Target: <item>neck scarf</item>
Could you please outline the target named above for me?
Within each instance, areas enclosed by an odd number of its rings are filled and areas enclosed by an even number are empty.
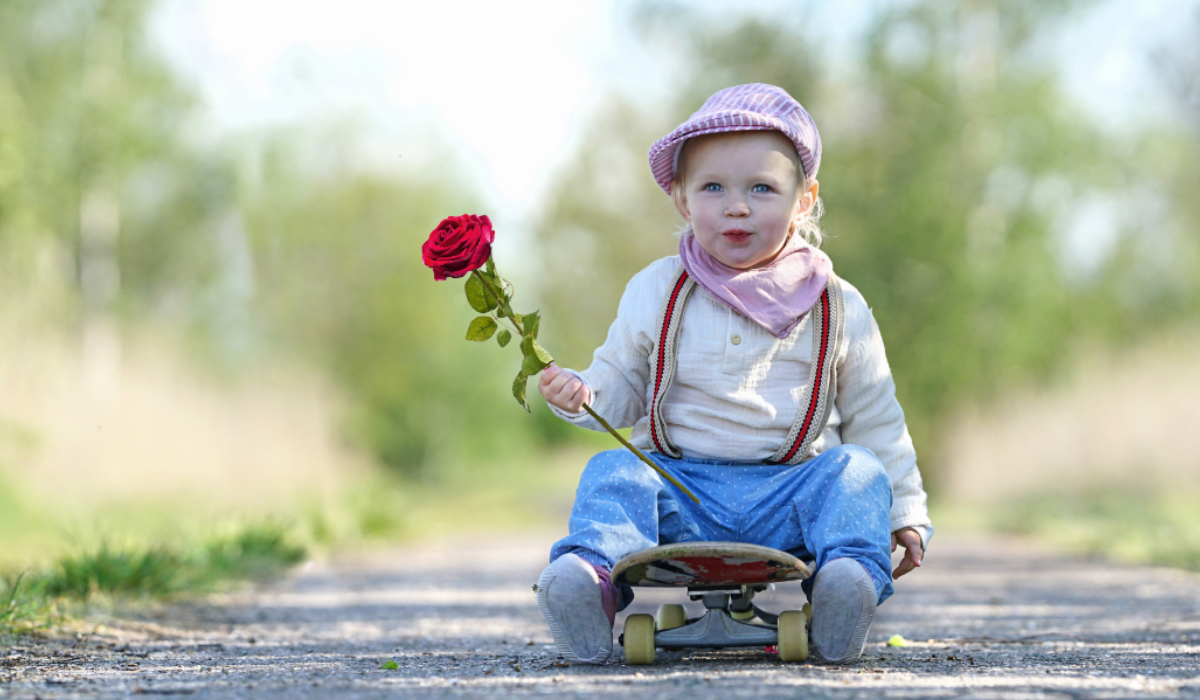
[[[832,262],[826,254],[805,242],[801,236],[793,234],[776,257],[766,265],[751,270],[739,270],[720,263],[701,247],[693,234],[687,230],[680,240],[679,252],[688,274],[712,296],[761,326],[778,338],[786,338],[819,298],[832,272]]]

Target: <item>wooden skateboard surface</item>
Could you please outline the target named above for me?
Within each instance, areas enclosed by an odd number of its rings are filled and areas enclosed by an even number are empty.
[[[639,586],[692,586],[753,584],[804,580],[812,574],[809,566],[799,559],[785,552],[762,546],[728,542],[691,542],[659,546],[629,555],[619,561],[613,569],[612,577],[615,582]]]

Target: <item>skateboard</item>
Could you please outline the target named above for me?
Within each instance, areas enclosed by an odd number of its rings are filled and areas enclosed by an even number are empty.
[[[659,546],[626,556],[617,563],[611,572],[614,583],[653,587],[686,587],[690,600],[703,602],[705,613],[699,618],[687,618],[684,606],[677,604],[660,605],[656,616],[638,614],[628,615],[620,642],[630,665],[648,665],[653,663],[657,648],[669,649],[777,646],[781,662],[800,662],[808,659],[808,629],[811,622],[811,607],[806,603],[801,610],[790,610],[774,615],[755,606],[752,601],[755,594],[778,582],[805,580],[812,574],[811,568],[801,560],[785,552],[762,546],[729,542],[689,542]]]

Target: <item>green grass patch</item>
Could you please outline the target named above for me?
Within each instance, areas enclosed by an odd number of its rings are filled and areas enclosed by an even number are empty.
[[[97,596],[124,598],[147,598],[213,590],[232,582],[271,575],[303,560],[308,554],[291,530],[278,522],[269,521],[239,527],[195,541],[152,545],[127,544],[117,545],[108,540],[62,555],[44,568],[0,577],[0,635],[11,635],[54,625],[64,619],[63,610],[75,603],[86,602]]]
[[[115,595],[164,595],[183,591],[204,590],[225,581],[245,579],[273,573],[302,560],[306,549],[291,541],[286,530],[278,524],[259,524],[241,528],[230,534],[211,537],[195,546],[173,547],[161,544],[148,547],[114,546],[106,541],[93,548],[61,557],[50,570],[38,577],[48,596],[83,598],[95,593]]]
[[[339,549],[371,547],[479,532],[493,533],[565,530],[578,475],[595,450],[589,446],[570,446],[521,459],[513,458],[484,463],[450,462],[421,478],[401,478],[382,472],[367,474],[304,500],[263,505],[257,512],[282,513],[288,520],[255,521],[253,513],[225,515],[244,524],[213,532],[213,507],[158,498],[151,502],[92,503],[73,508],[13,496],[22,514],[0,520],[0,540],[9,545],[0,557],[0,637],[57,625],[91,613],[105,609],[107,600],[156,599],[212,590],[237,581],[268,576],[304,559],[308,549]],[[105,532],[103,539],[64,533]],[[599,449],[612,448],[611,438],[603,437]]]
[[[53,603],[42,593],[25,584],[23,574],[10,579],[0,577],[0,596],[3,596],[3,602],[0,606],[0,640],[16,633],[36,631],[52,625],[59,617]]]
[[[1134,563],[1161,565],[1200,571],[1200,491],[1188,489],[1170,492],[1151,490],[1141,491],[1122,486],[1107,486],[1074,493],[1045,493],[999,504],[975,508],[970,512],[943,512],[948,529],[988,530],[1034,537],[1067,550]]]

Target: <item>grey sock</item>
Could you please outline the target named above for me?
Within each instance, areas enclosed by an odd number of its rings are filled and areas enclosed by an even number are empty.
[[[851,558],[842,558],[827,563],[817,572],[812,595],[813,618],[812,623],[812,639],[816,660],[839,664],[855,661],[861,656],[877,604],[877,595],[873,581],[861,564]]]
[[[552,632],[559,654],[570,660],[591,664],[604,664],[611,654],[613,643],[612,626],[603,607],[599,578],[592,566],[575,554],[569,553],[555,560],[543,572],[537,584],[537,600],[544,617]]]

